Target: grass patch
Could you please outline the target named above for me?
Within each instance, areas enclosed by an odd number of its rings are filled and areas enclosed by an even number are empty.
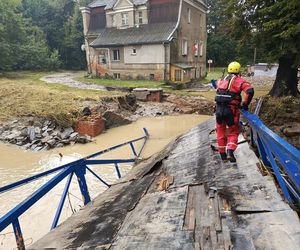
[[[217,80],[221,78],[222,77],[224,68],[211,68],[211,72],[209,72],[204,80],[206,82],[210,82],[212,80]],[[226,71],[225,74],[227,73]]]
[[[111,96],[111,97],[124,95],[124,93],[89,90],[85,90],[73,88],[64,85],[56,84],[47,84],[40,80],[41,77],[47,75],[52,72],[19,72],[2,75],[0,78],[0,120],[5,121],[16,117],[33,116],[55,120],[59,125],[66,126],[72,125],[82,107],[83,102],[88,101],[96,102],[104,97]]]
[[[162,82],[155,81],[137,80],[117,80],[109,79],[91,78],[79,77],[75,79],[77,80],[88,84],[93,84],[112,87],[117,87],[136,88],[159,88],[163,87],[164,83]]]

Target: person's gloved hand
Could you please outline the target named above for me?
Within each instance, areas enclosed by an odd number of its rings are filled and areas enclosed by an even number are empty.
[[[242,110],[247,111],[248,111],[248,105],[247,105],[244,103],[242,103],[241,108]]]

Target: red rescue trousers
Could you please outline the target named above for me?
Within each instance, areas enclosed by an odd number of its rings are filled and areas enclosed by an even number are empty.
[[[225,121],[224,121],[220,124],[217,123],[216,126],[217,137],[218,149],[219,152],[222,153],[226,152],[226,150],[235,150],[237,147],[239,131],[239,124],[240,112],[237,107],[232,106],[230,107],[233,113],[234,117],[234,125],[227,127]]]

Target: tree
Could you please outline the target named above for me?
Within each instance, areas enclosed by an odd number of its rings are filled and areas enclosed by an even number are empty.
[[[243,44],[239,42],[239,37],[233,36],[228,33],[228,18],[223,14],[223,10],[226,9],[227,2],[224,2],[220,0],[208,0],[207,2],[209,10],[208,15],[207,25],[208,35],[208,39],[207,54],[208,58],[213,60],[215,66],[224,66],[228,65],[231,61],[236,60],[242,63],[242,65],[252,64],[253,60],[253,53],[256,46],[255,45],[253,39],[248,39]],[[264,54],[260,51],[258,59],[264,59]]]
[[[31,19],[25,18],[18,8],[20,6],[20,2],[16,0],[13,1],[9,0],[1,0],[0,5],[0,71],[34,69],[44,69],[48,68],[53,69],[58,67],[60,63],[59,58],[55,51],[50,51],[47,45],[43,31],[38,27],[32,24]]]
[[[207,57],[213,60],[214,66],[224,66],[235,58],[235,41],[226,35],[223,31],[222,27],[225,22],[224,18],[222,14],[223,5],[219,1],[213,0],[208,0],[207,2],[209,11],[207,21],[208,38],[207,45]]]
[[[79,10],[79,4],[89,2],[91,1],[57,0],[23,0],[21,9],[25,16],[31,19],[34,24],[42,29],[46,37],[47,44],[51,51],[56,50],[58,51],[62,63],[62,67],[68,69],[81,69],[85,67],[85,59],[84,54],[81,50],[81,46],[84,42],[81,14]]]
[[[79,9],[79,5],[76,4],[74,7],[74,12],[64,24],[64,38],[62,42],[62,46],[61,55],[64,60],[64,64],[65,68],[80,69],[85,68],[86,64],[85,53],[81,50],[81,46],[84,42],[83,29],[83,24],[81,12]]]
[[[300,25],[299,21],[300,17],[300,0],[220,0],[225,6],[223,11],[228,21],[228,28],[227,32],[238,39],[244,45],[250,40],[265,51],[269,62],[279,61],[279,67],[273,87],[269,94],[276,97],[290,95],[299,97],[300,95],[298,88],[297,72],[300,62]]]

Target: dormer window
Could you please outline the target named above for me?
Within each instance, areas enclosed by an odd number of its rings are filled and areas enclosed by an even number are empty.
[[[124,13],[120,14],[122,15],[122,24],[123,26],[128,25],[128,13]]]
[[[143,13],[144,12],[140,11],[138,13],[138,22],[139,24],[143,24]]]

